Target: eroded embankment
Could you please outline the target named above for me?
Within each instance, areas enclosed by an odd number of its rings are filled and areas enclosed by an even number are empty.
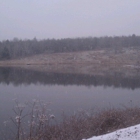
[[[140,50],[132,49],[122,49],[121,51],[117,52],[114,50],[107,50],[102,50],[89,51],[79,52],[61,53],[57,53],[47,54],[47,53],[29,57],[19,59],[11,60],[0,61],[0,66],[4,66],[21,67],[26,69],[30,69],[38,71],[52,72],[63,73],[70,73],[87,74],[91,75],[92,74],[97,74],[101,75],[105,73],[111,73],[123,71],[127,75],[139,74],[140,64]]]

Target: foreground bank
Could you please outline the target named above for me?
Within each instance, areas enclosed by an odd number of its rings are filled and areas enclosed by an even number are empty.
[[[85,140],[140,140],[140,124],[133,126],[123,129],[118,130],[111,133],[99,136],[96,137],[95,135],[94,137],[87,139],[82,139]]]
[[[46,140],[79,140],[92,138],[88,140],[104,140],[103,138],[107,138],[105,140],[109,140],[108,137],[115,138],[121,136],[121,131],[122,132],[125,131],[125,132],[122,136],[127,135],[131,136],[131,131],[130,132],[125,130],[115,131],[120,129],[125,128],[136,125],[136,124],[140,124],[140,108],[138,107],[133,108],[115,109],[114,108],[94,112],[94,110],[90,111],[80,111],[71,116],[67,116],[64,114],[62,114],[62,119],[61,121],[57,120],[54,115],[49,113],[47,108],[44,104],[39,107],[36,103],[33,103],[32,106],[28,107],[29,111],[26,110],[25,111],[25,106],[21,106],[17,101],[17,105],[14,109],[15,116],[11,118],[13,125],[12,129],[12,134],[8,133],[11,132],[11,131],[4,133],[7,135],[3,135],[4,138],[9,139],[8,136],[10,136],[10,139],[15,140],[13,139],[20,140],[41,140],[39,139]],[[139,126],[138,125],[136,130],[135,127],[127,130],[132,130],[132,134],[136,134],[139,130]],[[4,122],[5,123],[7,128],[8,131],[10,127]],[[108,135],[103,136],[99,136],[105,134],[107,134]],[[98,136],[100,137],[92,137],[94,136]],[[108,134],[106,133],[111,133],[110,135]],[[125,139],[120,139],[123,140],[127,140]],[[139,135],[135,135],[138,136],[139,138]],[[115,132],[113,133],[110,132]]]

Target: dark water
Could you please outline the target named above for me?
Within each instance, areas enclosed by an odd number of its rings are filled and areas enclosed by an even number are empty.
[[[122,107],[123,105],[130,106],[136,106],[134,105],[140,106],[140,74],[135,75],[131,76],[125,76],[125,74],[120,72],[116,73],[100,75],[91,75],[75,74],[53,73],[41,72],[30,70],[23,69],[19,68],[12,68],[0,68],[0,124],[2,125],[5,120],[8,120],[12,113],[12,109],[15,104],[14,101],[15,97],[19,102],[23,103],[28,101],[32,102],[34,98],[44,102],[51,103],[49,107],[54,115],[59,117],[63,110],[67,114],[72,114],[76,111],[82,109],[100,108],[115,107]]]

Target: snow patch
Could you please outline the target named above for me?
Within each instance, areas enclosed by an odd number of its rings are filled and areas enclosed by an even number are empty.
[[[137,125],[126,128],[115,131],[114,132],[99,136],[95,136],[91,138],[87,139],[82,139],[85,140],[140,140],[140,124],[138,125]]]

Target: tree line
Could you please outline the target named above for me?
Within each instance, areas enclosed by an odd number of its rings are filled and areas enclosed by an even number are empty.
[[[0,41],[0,60],[8,59],[12,59],[16,58],[29,56],[37,54],[46,53],[66,52],[82,51],[89,50],[101,49],[105,48],[112,49],[118,49],[126,47],[139,47],[140,45],[140,36],[136,36],[134,33],[133,35],[127,36],[121,36],[107,37],[109,36],[101,37],[95,37],[79,38],[75,38],[55,39],[49,39],[37,40],[36,38],[30,39],[20,40],[22,39],[15,38],[12,40],[8,40]]]

